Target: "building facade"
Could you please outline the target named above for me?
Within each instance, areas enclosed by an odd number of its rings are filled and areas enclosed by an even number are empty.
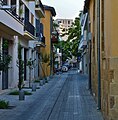
[[[117,37],[118,29],[117,31],[118,25],[117,21],[118,19],[118,15],[117,17],[116,12],[118,9],[117,4],[118,6],[118,1],[104,0],[85,0],[84,11],[84,13],[88,13],[89,16],[88,27],[89,28],[91,33],[92,33],[92,37],[91,42],[90,40],[91,45],[89,48],[90,52],[91,50],[90,59],[90,66],[89,66],[91,70],[89,75],[91,79],[89,79],[90,88],[92,92],[95,97],[98,104],[98,109],[101,109],[102,112],[105,120],[117,120],[118,118],[118,80],[117,82],[118,77],[117,72],[118,74],[118,66],[117,68],[118,60],[118,50],[117,46],[118,40],[117,42]]]
[[[44,71],[47,75],[46,76],[52,75],[53,73],[53,47],[52,42],[53,44],[51,37],[52,39],[53,25],[53,18],[56,14],[55,10],[54,8],[50,6],[44,5],[45,13],[45,18],[42,18],[41,21],[44,27],[43,32],[44,32],[45,40],[45,46],[46,44],[45,48],[41,48],[40,52],[45,56],[49,57],[49,61],[45,64],[47,65],[43,64]],[[50,65],[47,64],[49,63]],[[44,74],[43,72],[42,74]]]
[[[58,26],[57,30],[58,30],[59,35],[60,34],[61,37],[62,35],[61,39],[65,41],[68,39],[68,35],[65,34],[66,33],[67,33],[69,28],[72,26],[73,20],[74,19],[56,19],[55,22]],[[64,33],[65,35],[63,35]]]
[[[12,56],[12,60],[9,66],[11,68],[6,71],[0,71],[0,90],[16,87],[18,86],[18,73],[19,73],[17,65],[18,57],[18,43],[20,43],[22,47],[22,58],[24,65],[24,70],[23,79],[25,84],[29,79],[29,69],[27,65],[27,61],[31,58],[34,62],[35,63],[35,67],[33,67],[31,74],[32,77],[31,80],[38,79],[39,75],[38,70],[38,53],[37,44],[42,43],[41,40],[42,40],[41,37],[36,29],[38,29],[37,22],[37,20],[40,24],[40,18],[43,17],[44,17],[44,9],[42,4],[40,0],[36,1],[28,0],[1,0],[0,3],[0,16],[2,16],[0,19],[0,50],[1,54],[6,55],[8,54]],[[4,48],[4,46],[7,41],[7,49]],[[32,41],[34,42],[29,42]]]
[[[80,60],[79,61],[79,69],[82,73],[87,74],[89,74],[89,56],[88,45],[89,41],[91,38],[87,36],[88,32],[90,35],[88,28],[88,13],[85,13],[85,15],[82,11],[80,18],[81,30],[81,34],[79,46],[78,50],[82,53],[81,56]]]

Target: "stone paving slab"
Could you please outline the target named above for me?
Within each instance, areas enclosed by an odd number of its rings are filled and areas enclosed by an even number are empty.
[[[97,112],[97,107],[95,102],[89,91],[87,89],[87,77],[80,74],[71,73],[69,76],[68,80],[67,80],[59,97],[51,114],[49,118],[49,120],[103,120],[101,113],[98,110]]]
[[[32,93],[34,94],[30,96],[26,96],[25,101],[20,101],[18,100],[18,96],[13,96],[5,94],[1,95],[0,94],[0,99],[4,99],[9,101],[11,105],[17,106],[15,108],[11,109],[3,110],[2,108],[0,111],[0,120],[31,120],[29,119],[34,120],[41,120],[37,118],[38,115],[38,118],[44,109],[46,105],[47,106],[48,103],[51,103],[51,101],[50,101],[55,90],[56,93],[58,91],[55,89],[60,88],[61,90],[61,87],[67,77],[67,75],[65,75],[61,77],[60,76],[59,74],[58,76],[55,76],[52,80],[48,81],[50,82],[41,87],[41,89],[37,89],[37,91]]]
[[[20,101],[18,100],[18,96],[13,96],[5,94],[1,95],[0,94],[0,99],[10,100],[9,101],[11,105],[16,106],[12,109],[2,110],[1,108],[0,113],[0,120],[103,120],[101,113],[96,109],[96,104],[93,98],[87,89],[87,77],[78,73],[77,72],[76,70],[72,70],[67,73],[64,73],[59,75],[55,75],[50,81],[35,92],[32,93],[34,94],[30,96],[26,96],[26,97],[25,101]]]

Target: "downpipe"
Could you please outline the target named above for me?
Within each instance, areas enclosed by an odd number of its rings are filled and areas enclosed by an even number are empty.
[[[101,110],[101,71],[100,58],[100,0],[97,0],[97,53],[98,67],[98,102],[97,109],[100,110]]]

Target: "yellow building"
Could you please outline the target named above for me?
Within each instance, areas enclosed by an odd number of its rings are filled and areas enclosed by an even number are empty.
[[[57,15],[56,14],[55,9],[52,7],[44,5],[45,11],[45,18],[42,18],[41,21],[43,25],[43,30],[45,31],[43,31],[45,38],[45,46],[46,44],[45,48],[41,48],[41,52],[43,55],[44,57],[45,55],[49,56],[50,59],[48,63],[46,64],[44,62],[43,67],[46,74],[46,76],[48,76],[52,74],[53,73],[53,69],[52,65],[53,67],[52,62],[53,64],[52,60],[53,61],[52,57],[53,59],[52,54],[52,46],[51,37],[53,29],[53,16]],[[51,65],[47,66],[48,64],[49,62],[50,64]]]
[[[98,107],[101,108],[105,120],[118,120],[118,48],[117,46],[118,42],[117,38],[118,30],[118,16],[116,13],[118,10],[118,1],[116,0],[100,0],[100,7],[98,6],[98,0],[85,0],[84,10],[85,14],[87,11],[89,14],[89,22],[90,32],[92,33],[91,44],[91,88],[92,92],[95,97],[98,104]],[[100,47],[99,49],[98,43],[100,39]],[[98,12],[98,8],[100,8],[100,11],[101,12]],[[99,54],[99,50],[100,52],[100,57]],[[100,13],[100,17],[99,15],[98,13]],[[99,63],[100,61],[100,65]],[[99,70],[100,68],[100,72]]]

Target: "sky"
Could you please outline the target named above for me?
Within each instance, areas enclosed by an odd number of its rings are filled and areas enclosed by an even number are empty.
[[[73,19],[78,16],[80,11],[83,10],[84,0],[41,0],[42,2],[42,4],[54,7],[56,12],[56,18],[55,16],[56,20],[58,18],[61,19],[59,18],[66,19]]]

